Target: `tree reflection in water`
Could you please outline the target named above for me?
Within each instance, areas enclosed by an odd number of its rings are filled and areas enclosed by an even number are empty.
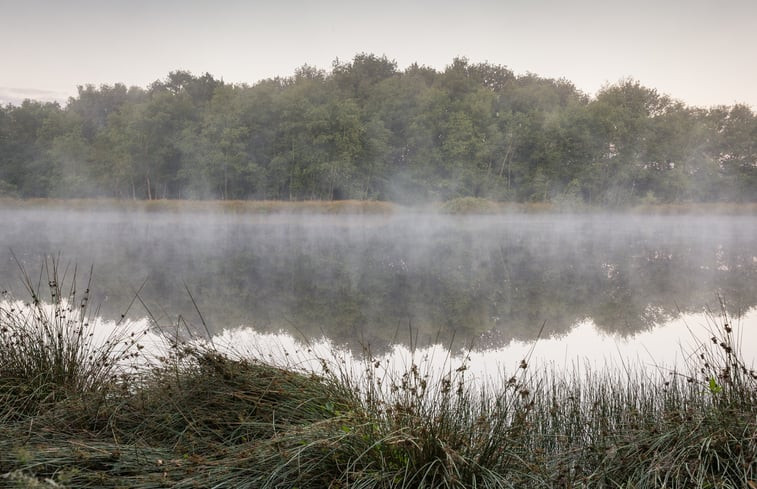
[[[5,230],[0,238],[0,286],[18,291],[18,271],[8,252],[12,249],[30,271],[42,263],[42,255],[62,253],[64,260],[95,269],[94,289],[105,316],[117,317],[130,302],[136,289],[146,280],[141,296],[158,321],[174,322],[179,314],[189,317],[195,312],[184,285],[190,289],[209,326],[215,331],[247,324],[259,331],[286,331],[310,338],[324,334],[337,344],[369,343],[378,350],[395,341],[407,342],[411,333],[421,343],[458,341],[493,347],[518,339],[530,339],[546,320],[546,335],[566,334],[577,322],[590,319],[600,331],[630,336],[687,312],[698,312],[724,295],[735,317],[757,302],[757,216],[676,216],[529,214],[453,217],[417,213],[389,216],[262,215],[213,213],[44,211],[24,209],[0,211]],[[145,310],[132,309],[130,315],[142,316]]]

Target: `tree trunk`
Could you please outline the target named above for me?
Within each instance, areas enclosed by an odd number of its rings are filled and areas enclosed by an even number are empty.
[[[229,173],[225,162],[223,165],[223,200],[229,200]]]

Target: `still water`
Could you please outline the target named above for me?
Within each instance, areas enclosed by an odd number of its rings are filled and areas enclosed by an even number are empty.
[[[625,214],[515,214],[455,217],[414,212],[385,215],[240,214],[217,212],[163,212],[0,209],[0,288],[23,298],[18,261],[36,281],[45,256],[60,254],[61,263],[79,267],[80,280],[93,265],[93,293],[103,318],[150,318],[164,325],[176,324],[180,314],[198,334],[242,335],[259,346],[274,337],[280,344],[290,338],[354,349],[367,344],[376,352],[443,345],[457,351],[468,348],[473,356],[485,351],[503,358],[516,358],[530,351],[530,342],[543,330],[535,354],[547,361],[568,363],[582,357],[596,359],[622,355],[659,360],[673,359],[695,332],[718,320],[721,297],[743,336],[744,347],[753,352],[757,325],[757,216],[648,216]],[[715,319],[703,313],[709,307]]]

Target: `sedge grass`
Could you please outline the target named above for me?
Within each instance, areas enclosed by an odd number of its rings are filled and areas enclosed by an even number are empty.
[[[145,332],[127,332],[118,325],[104,339],[95,336],[95,316],[89,308],[91,272],[81,291],[76,288],[79,284],[76,267],[61,267],[60,257],[47,259],[35,281],[17,260],[29,298],[26,302],[14,300],[5,293],[0,302],[0,402],[0,420],[33,414],[40,409],[45,409],[72,395],[106,395],[119,373],[119,366],[138,356],[141,346],[138,342]]]
[[[0,345],[3,367],[1,381],[3,401],[0,423],[0,486],[14,487],[253,488],[517,488],[526,487],[689,488],[694,487],[757,488],[757,374],[741,359],[736,333],[725,313],[688,355],[690,363],[659,375],[632,368],[610,371],[577,369],[572,372],[550,372],[516,359],[517,373],[494,385],[481,386],[467,376],[466,365],[449,365],[445,373],[433,376],[412,359],[403,373],[382,372],[379,361],[367,352],[362,376],[333,366],[318,374],[221,353],[211,345],[166,337],[166,352],[136,373],[125,375],[113,355],[129,355],[139,349],[114,350],[111,342],[96,347],[86,341],[84,318],[72,315],[72,290],[62,288],[62,270],[51,262],[42,275],[51,291],[53,308],[46,310],[36,286],[28,308],[6,309],[0,316],[0,326],[13,331]]]

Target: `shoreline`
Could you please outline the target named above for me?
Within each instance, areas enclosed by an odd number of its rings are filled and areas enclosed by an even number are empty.
[[[501,202],[466,197],[443,202],[435,202],[422,205],[408,206],[386,201],[352,200],[329,201],[315,200],[293,201],[262,200],[139,200],[103,198],[52,199],[48,198],[21,199],[11,198],[0,198],[0,210],[18,210],[49,209],[79,211],[171,212],[176,213],[277,214],[389,215],[402,213],[419,214],[465,215],[550,214],[620,214],[657,216],[662,215],[757,215],[757,203],[694,203],[639,205],[625,207],[609,208],[586,204],[563,206],[551,203],[537,202],[533,203]]]

